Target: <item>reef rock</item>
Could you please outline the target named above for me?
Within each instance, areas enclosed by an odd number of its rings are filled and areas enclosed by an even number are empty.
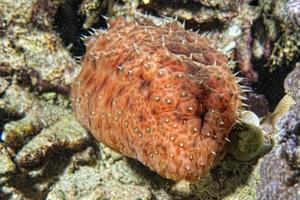
[[[297,97],[296,102],[282,118],[278,121],[276,129],[278,130],[276,143],[274,148],[270,153],[266,155],[261,165],[260,170],[261,181],[257,188],[257,198],[260,199],[300,199],[300,148],[299,144],[300,138],[300,107],[299,90],[299,65],[297,65],[295,69],[286,77],[285,88],[293,97]]]

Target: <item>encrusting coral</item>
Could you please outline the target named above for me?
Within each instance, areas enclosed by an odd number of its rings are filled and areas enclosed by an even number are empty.
[[[23,196],[31,196],[28,199],[40,199],[44,196],[50,185],[55,182],[55,178],[64,168],[74,153],[85,149],[90,144],[91,138],[87,131],[76,121],[69,106],[65,101],[69,102],[69,100],[65,100],[58,97],[55,104],[49,100],[47,102],[43,96],[38,96],[30,91],[26,88],[19,86],[15,80],[12,81],[7,77],[10,82],[0,98],[0,119],[1,127],[0,134],[1,138],[0,145],[0,199],[7,199],[7,195],[14,199],[27,199]]]
[[[300,2],[297,0],[287,0],[285,4],[284,10],[286,14],[285,19],[286,19],[291,23],[292,27],[293,25],[296,29],[299,28],[300,22]]]
[[[0,172],[0,186],[2,182],[6,181],[6,176],[11,174],[15,172],[16,168],[16,167],[12,160],[11,159],[9,154],[7,150],[3,144],[1,142],[0,145],[0,167],[1,165]]]
[[[288,111],[282,116],[278,120],[276,124],[277,137],[276,139],[275,146],[271,152],[265,156],[260,167],[261,182],[257,187],[257,199],[300,199],[300,177],[299,173],[300,169],[300,155],[299,150],[300,128],[300,106],[299,91],[300,85],[299,79],[300,73],[300,65],[297,63],[295,69],[285,78],[285,90],[296,100],[292,103],[289,103],[290,107]]]
[[[175,21],[140,16],[137,20],[123,17],[112,19],[108,21],[109,30],[97,32],[86,40],[87,51],[82,61],[82,69],[72,88],[73,106],[77,119],[98,139],[117,151],[127,156],[135,158],[161,175],[173,179],[194,181],[205,175],[212,166],[224,156],[224,147],[228,141],[229,131],[238,117],[238,111],[242,105],[240,98],[242,92],[238,84],[239,80],[230,71],[226,57],[211,46],[210,41],[195,33],[187,31]]]
[[[35,87],[35,90],[42,91],[54,91],[62,93],[69,93],[71,82],[78,73],[79,69],[79,66],[68,51],[64,49],[56,33],[52,32],[42,32],[36,29],[26,30],[16,26],[13,30],[7,31],[0,42],[0,66],[5,66],[2,70],[7,73],[12,73],[16,74],[18,79],[24,84],[29,84]],[[11,40],[12,35],[18,39]]]
[[[278,125],[280,129],[278,137],[275,148],[268,154],[264,158],[260,168],[260,173],[261,181],[257,188],[257,199],[268,199],[272,200],[279,199],[299,199],[300,195],[300,181],[299,172],[300,166],[299,143],[299,123],[300,125],[299,114],[300,112],[299,105],[294,105],[286,115],[280,120]]]
[[[15,153],[15,161],[19,166],[24,167],[34,166],[40,163],[45,157],[49,156],[59,150],[70,149],[74,150],[79,149],[88,143],[90,138],[87,132],[74,118],[71,111],[63,108],[59,106],[50,104],[42,100],[37,99],[34,95],[24,90],[13,83],[6,91],[4,95],[0,100],[0,117],[5,115],[10,116],[20,116],[21,119],[9,122],[4,125],[1,137],[2,141]]]

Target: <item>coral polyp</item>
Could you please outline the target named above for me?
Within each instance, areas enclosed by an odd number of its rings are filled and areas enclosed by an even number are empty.
[[[174,180],[182,180],[195,181],[207,174],[209,170],[224,156],[229,132],[238,117],[238,111],[242,105],[240,98],[241,90],[238,84],[239,80],[229,69],[227,57],[219,52],[212,46],[212,42],[196,33],[186,30],[176,21],[145,17],[134,19],[118,17],[108,21],[108,31],[100,30],[86,40],[87,51],[82,60],[82,68],[72,87],[73,107],[76,117],[97,139],[120,153],[138,160],[161,175]]]

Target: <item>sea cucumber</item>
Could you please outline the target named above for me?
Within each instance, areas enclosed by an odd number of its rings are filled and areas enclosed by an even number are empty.
[[[229,70],[227,57],[213,48],[213,42],[194,32],[185,30],[176,20],[169,20],[150,17],[140,17],[133,19],[126,17],[117,17],[108,21],[108,30],[99,30],[85,41],[87,49],[82,61],[82,68],[72,87],[73,109],[77,119],[93,134],[95,138],[122,154],[136,159],[163,176],[175,180],[182,180],[195,181],[204,176],[215,163],[223,158],[228,140],[228,133],[238,117],[238,112],[242,105],[241,100],[241,89],[238,83],[240,80]]]

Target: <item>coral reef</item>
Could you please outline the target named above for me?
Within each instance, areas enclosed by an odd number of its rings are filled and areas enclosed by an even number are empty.
[[[197,22],[197,23],[201,23],[219,20],[222,22],[227,22],[225,21],[231,19],[238,14],[238,9],[241,3],[237,0],[231,1],[215,1],[199,0],[191,1],[187,2],[174,0],[166,1],[162,2],[162,1],[153,0],[146,6],[156,10],[161,15],[168,16],[179,17],[185,20],[193,20]]]
[[[7,176],[11,175],[12,174],[16,171],[16,167],[14,163],[11,159],[9,153],[5,147],[1,142],[0,144],[0,167],[1,165],[0,172],[0,185],[7,180]]]
[[[266,155],[261,165],[260,170],[261,181],[257,188],[257,199],[298,199],[300,196],[299,171],[300,167],[299,162],[299,148],[298,144],[299,136],[299,105],[294,105],[291,109],[280,121],[279,127],[281,128],[277,142],[277,146],[270,153]]]
[[[8,80],[7,82],[4,78],[0,77],[0,95],[2,95],[2,94],[8,86],[9,85]]]
[[[27,1],[23,0],[14,3],[6,1],[1,1],[0,8],[1,17],[0,22],[0,68],[1,74],[6,75],[15,74],[22,84],[29,84],[39,91],[54,91],[62,93],[68,93],[70,89],[70,84],[81,68],[72,57],[69,49],[72,48],[72,43],[68,49],[64,47],[58,34],[54,30],[55,26],[54,24],[56,15],[59,8],[66,4],[65,0],[44,1],[42,0]]]
[[[52,163],[51,158],[59,152],[63,154],[65,152],[74,152],[85,148],[90,141],[90,137],[86,130],[75,120],[70,109],[65,108],[62,106],[54,105],[41,99],[17,85],[13,80],[0,99],[0,117],[1,121],[6,118],[14,118],[18,120],[6,122],[1,131],[1,138],[3,142],[1,145],[1,176],[4,176],[5,180],[3,184],[5,183],[4,192],[8,187],[17,188],[20,195],[24,193],[29,184],[46,185],[39,187],[41,193],[46,190],[53,180],[35,180],[40,176],[44,175],[52,164],[60,166],[56,163],[62,159],[57,159]],[[23,185],[17,185],[23,182]],[[16,178],[19,182],[15,182]]]
[[[125,168],[126,170],[130,170],[126,168],[126,162],[123,162],[126,160],[115,161],[116,163],[115,165],[109,166],[113,168],[115,178],[110,176],[110,170],[98,164],[98,166],[84,166],[80,168],[73,173],[66,173],[61,177],[59,182],[53,186],[53,190],[48,194],[46,199],[56,199],[63,195],[65,199],[98,199],[96,198],[105,199],[132,199],[134,200],[139,198],[147,200],[153,198],[152,192],[145,187],[138,184],[140,180],[134,180],[125,184],[124,185],[124,181],[120,181],[122,176],[124,172],[120,171],[115,171],[117,166],[122,170]]]
[[[62,108],[58,106],[55,106],[40,100],[38,100],[31,94],[14,84],[12,84],[6,91],[4,96],[0,100],[0,110],[9,116],[16,115],[23,117],[17,121],[13,121],[5,124],[1,137],[5,144],[11,148],[16,150],[28,142],[27,139],[39,133],[39,135],[33,139],[30,144],[41,151],[36,155],[44,156],[48,155],[44,152],[40,152],[44,149],[49,152],[49,146],[46,148],[41,148],[42,140],[49,141],[49,144],[54,143],[51,145],[58,146],[67,147],[68,145],[72,146],[76,146],[88,140],[88,136],[85,130],[75,123],[76,121],[72,117],[71,111]],[[18,152],[18,155],[24,154],[27,150],[29,155],[35,157],[33,152],[26,149],[30,149],[30,145],[26,144],[21,151]],[[73,129],[78,130],[74,132],[69,131]],[[31,164],[35,159],[29,161]],[[17,161],[19,160],[17,155]],[[67,135],[68,137],[64,139]],[[64,124],[65,122],[69,123]]]
[[[291,95],[296,102],[299,102],[300,98],[300,89],[299,91],[300,85],[300,81],[299,83],[300,77],[300,63],[297,63],[295,69],[290,73],[288,75],[285,80],[284,85],[286,93],[292,94]]]
[[[241,107],[241,91],[238,84],[239,79],[232,74],[225,57],[209,45],[209,41],[192,32],[186,31],[175,22],[170,22],[157,18],[148,18],[140,16],[132,21],[123,17],[119,17],[108,22],[110,27],[108,31],[97,33],[86,40],[87,52],[82,61],[82,70],[74,83],[72,90],[73,106],[77,119],[87,127],[97,139],[125,155],[139,160],[163,176],[177,180],[184,179],[194,181],[205,175],[218,159],[222,157],[224,145],[226,144],[229,131],[238,116],[238,111]]]
[[[86,29],[89,28],[94,24],[101,21],[100,19],[99,12],[100,14],[102,10],[103,11],[107,10],[107,11],[110,17],[113,13],[111,12],[113,12],[111,7],[112,5],[112,1],[107,1],[89,0],[85,0],[81,3],[80,7],[80,11],[84,16],[85,14],[86,18],[82,27]]]
[[[261,181],[257,188],[257,199],[300,199],[300,177],[299,173],[300,167],[299,141],[300,125],[300,100],[298,96],[299,94],[299,64],[297,64],[296,68],[290,73],[285,82],[285,87],[286,91],[290,92],[292,97],[297,97],[295,100],[295,104],[291,106],[288,112],[278,120],[276,129],[278,130],[277,137],[274,149],[270,153],[266,155],[261,164],[260,171]]]
[[[22,29],[21,27],[15,26],[13,30],[7,31],[0,42],[0,65],[6,65],[3,69],[3,73],[9,71],[15,73],[20,81],[26,84],[29,84],[33,86],[39,91],[55,91],[63,93],[69,93],[71,82],[77,74],[80,68],[68,51],[64,49],[56,34],[53,32],[42,32],[34,29],[30,30]],[[13,40],[9,37],[18,38]]]
[[[299,117],[299,63],[285,80],[285,90],[287,94],[284,99],[283,80],[299,58],[299,0],[289,0],[231,1],[211,0],[120,0],[116,1],[108,0],[20,0],[16,1],[2,0],[0,4],[0,170],[0,200],[21,199],[25,200],[44,199],[121,199],[159,199],[163,200],[206,199],[222,199],[231,200],[256,198],[255,191],[257,183],[261,181],[257,189],[257,198],[275,199],[278,194],[283,198],[297,199],[299,188]],[[103,30],[108,26],[104,17],[131,16],[139,12],[156,16],[165,15],[175,18],[185,25],[185,28],[198,33],[211,41],[210,45],[231,57],[229,68],[238,72],[237,65],[246,79],[240,81],[245,85],[252,84],[253,90],[245,96],[250,110],[263,119],[262,124],[265,146],[268,150],[274,139],[276,143],[272,152],[257,162],[257,157],[247,161],[238,161],[230,153],[204,177],[200,181],[191,184],[187,182],[174,182],[164,179],[135,160],[126,158],[100,143],[96,142],[75,120],[70,109],[70,86],[80,69],[77,56],[83,55],[86,49],[80,38],[81,34],[87,35],[94,28]],[[267,151],[263,149],[259,156]]]
[[[277,67],[284,65],[291,65],[299,53],[299,40],[300,36],[298,30],[297,20],[299,15],[299,1],[289,0],[273,0],[271,1],[260,1],[262,16],[257,19],[259,21],[255,22],[254,28],[258,28],[264,31],[260,33],[258,32],[253,35],[253,45],[253,51],[257,52],[259,48],[262,48],[262,52],[258,58],[264,58],[268,61],[266,65],[270,70],[274,70]]]
[[[4,0],[1,2],[0,9],[1,18],[0,21],[0,28],[2,28],[13,25],[28,26],[34,25],[34,26],[45,29],[51,29],[53,24],[55,14],[57,9],[60,4],[64,2],[64,0],[45,0],[47,1],[39,0],[35,0],[31,1],[21,0],[16,2],[12,2],[9,0]]]
[[[291,26],[295,27],[296,30],[299,27],[300,23],[300,2],[297,0],[289,0],[285,2],[284,12],[288,13],[287,14],[286,18],[291,24]]]

